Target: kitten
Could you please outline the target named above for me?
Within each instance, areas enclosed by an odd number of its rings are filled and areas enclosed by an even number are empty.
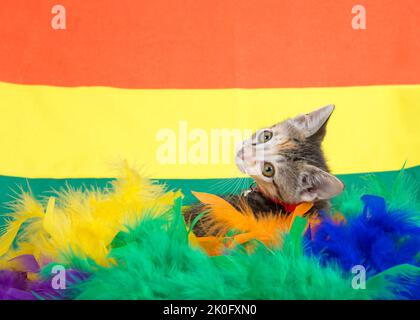
[[[325,158],[321,148],[321,144],[325,136],[327,123],[334,109],[334,105],[329,105],[313,112],[283,121],[271,127],[259,130],[248,139],[244,141],[236,155],[235,162],[240,171],[249,175],[254,179],[256,186],[237,195],[231,195],[223,197],[239,210],[241,204],[244,200],[256,216],[268,213],[288,214],[298,204],[304,202],[313,202],[314,206],[311,213],[321,210],[329,211],[330,207],[329,200],[343,191],[345,185],[338,179],[329,173]],[[194,205],[185,212],[186,221],[190,222],[203,211],[204,205]],[[198,221],[194,230],[198,236],[207,234]]]

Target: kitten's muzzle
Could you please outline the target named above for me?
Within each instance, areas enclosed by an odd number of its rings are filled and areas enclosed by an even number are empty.
[[[243,148],[239,150],[237,154],[237,157],[242,160],[245,160],[245,153]]]
[[[257,158],[256,157],[256,151],[251,148],[242,148],[237,154],[237,158],[243,161],[249,165],[255,165],[256,163]]]

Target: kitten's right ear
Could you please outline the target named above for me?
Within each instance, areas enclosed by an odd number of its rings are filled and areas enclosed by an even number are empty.
[[[325,200],[330,199],[340,194],[344,189],[344,184],[337,178],[329,173],[311,165],[306,165],[304,169],[299,176],[299,186],[298,190],[300,199],[300,201],[307,202],[312,202],[318,200]]]
[[[291,120],[292,124],[302,132],[306,138],[314,136],[321,141],[324,138],[326,130],[325,131],[326,124],[331,115],[335,109],[335,105],[329,105],[324,107],[305,115],[300,115],[292,119]]]

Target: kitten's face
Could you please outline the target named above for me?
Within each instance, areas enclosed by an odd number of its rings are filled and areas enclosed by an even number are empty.
[[[306,115],[301,115],[277,124],[269,128],[259,130],[249,139],[244,141],[236,157],[236,164],[241,171],[251,176],[256,182],[260,190],[268,197],[275,198],[287,203],[312,202],[329,199],[341,193],[344,188],[343,183],[335,177],[328,173],[328,169],[321,148],[321,143],[325,135],[327,121],[334,110],[334,106],[327,106]]]

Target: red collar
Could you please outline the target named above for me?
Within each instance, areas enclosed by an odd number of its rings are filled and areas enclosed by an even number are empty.
[[[261,191],[257,186],[255,189],[255,191],[256,191],[263,195],[264,197],[277,204],[283,207],[286,213],[292,213],[301,203],[294,204],[286,203],[277,198],[268,197],[264,194]]]

